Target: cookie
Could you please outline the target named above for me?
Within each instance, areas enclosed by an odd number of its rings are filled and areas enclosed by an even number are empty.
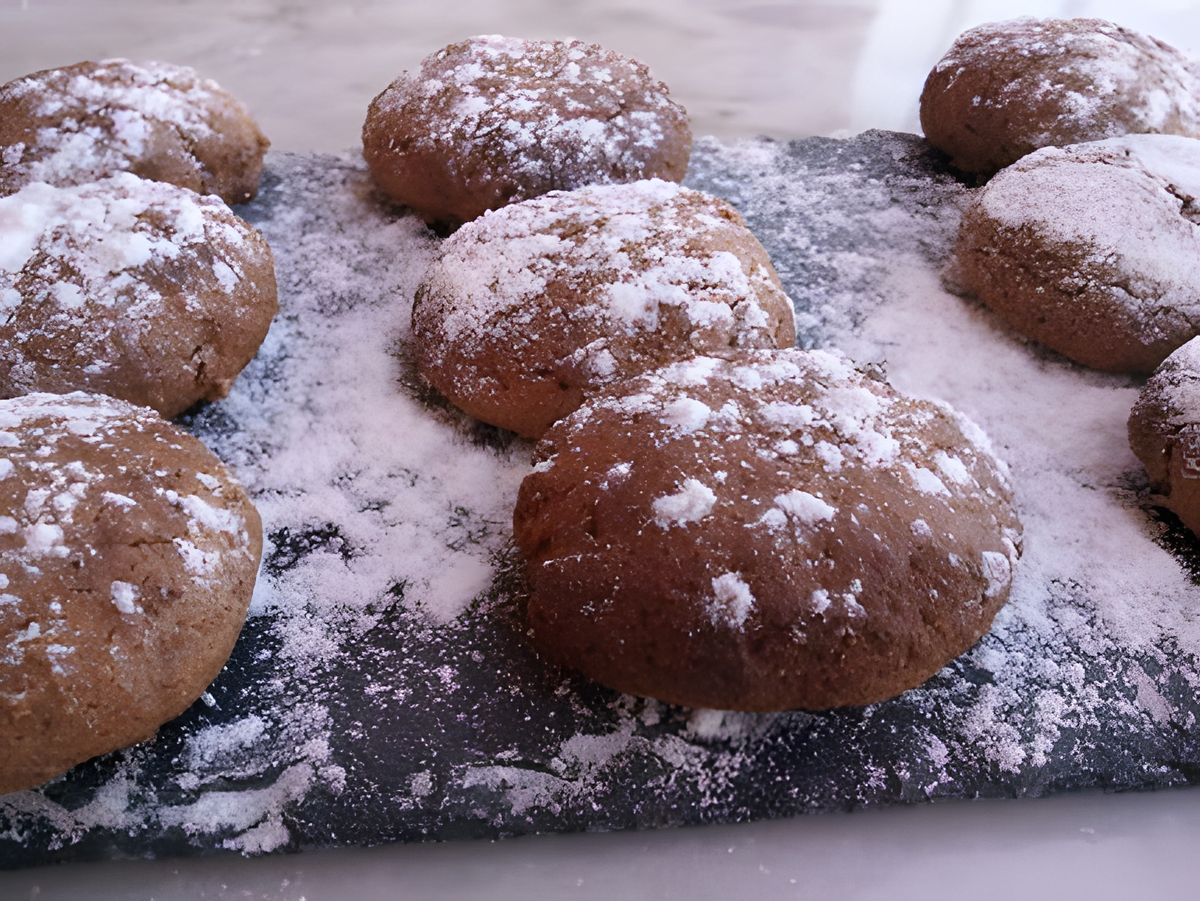
[[[1165,135],[1134,135],[1099,142],[1039,150],[999,173],[980,192],[962,219],[950,282],[980,298],[1019,332],[1086,366],[1108,371],[1150,372],[1171,352],[1200,331],[1200,208],[1200,140]]]
[[[269,145],[243,105],[210,80],[185,67],[159,63],[136,65],[121,58],[36,72],[0,87],[0,194],[9,194],[36,180],[59,186],[85,184],[126,170],[147,179],[168,182],[204,194],[217,194],[229,204],[243,203],[256,195],[265,151]]]
[[[255,581],[262,541],[259,517],[243,489],[203,444],[147,409],[102,396],[76,393],[64,396],[40,394],[0,401],[0,794],[38,785],[88,758],[152,737],[160,725],[183,712],[216,676],[228,658],[244,620]]]
[[[272,255],[261,234],[234,215],[219,198],[122,173],[99,182],[69,188],[34,183],[0,200],[0,398],[41,391],[56,393],[83,390],[107,393],[173,416],[202,400],[225,397],[238,373],[255,354],[278,307]]]
[[[950,155],[954,167],[987,177],[1040,147],[1067,145],[1139,133],[1161,133],[1200,138],[1200,83],[1189,60],[1169,45],[1100,19],[1023,19],[980,26],[962,34],[928,76],[920,101],[921,124],[929,143]]]
[[[396,203],[409,207],[428,222],[451,229],[489,210],[556,190],[653,178],[681,181],[687,168],[692,136],[685,112],[642,64],[582,41],[529,41],[492,35],[455,43],[423,60],[418,74],[404,73],[371,102],[363,132],[364,155],[376,185]]]
[[[426,380],[472,417],[536,438],[552,423],[577,407],[588,392],[633,374],[691,356],[747,348],[792,346],[795,336],[792,306],[766,253],[734,209],[721,200],[659,179],[624,185],[593,186],[570,192],[556,192],[495,211],[465,226],[445,241],[416,293],[412,320],[417,367]]]
[[[1200,536],[1200,339],[1192,339],[1166,358],[1142,389],[1127,421],[1130,447],[1145,467],[1152,489],[1189,529]]]
[[[525,561],[530,637],[542,653],[614,689],[689,706],[755,711],[871,704],[918,685],[979,640],[1008,596],[1021,533],[1004,472],[979,429],[946,407],[908,398],[855,370],[839,355],[791,350],[748,352],[736,361],[699,357],[633,378],[600,394],[548,431],[535,450],[535,467],[522,483],[514,516],[514,536]]]

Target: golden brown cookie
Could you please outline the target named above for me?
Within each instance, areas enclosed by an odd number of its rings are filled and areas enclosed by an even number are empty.
[[[210,80],[185,67],[159,63],[136,65],[120,58],[36,72],[0,87],[0,195],[14,192],[34,180],[61,186],[89,183],[126,170],[145,178],[175,184],[203,194],[215,193],[231,204],[243,203],[256,195],[264,156],[268,144],[243,105]]]
[[[963,33],[930,73],[921,96],[921,125],[929,142],[951,156],[953,165],[968,172],[989,176],[1039,147],[1072,144],[1137,133],[1160,133],[1200,137],[1200,83],[1192,63],[1175,49],[1155,39],[1099,19],[1024,19],[983,25]]]
[[[1145,466],[1152,489],[1189,529],[1200,536],[1200,339],[1192,339],[1165,359],[1143,388],[1128,420],[1128,432],[1130,447]]]
[[[222,668],[240,631],[253,589],[261,548],[261,521],[244,491],[223,466],[199,441],[147,410],[104,396],[77,393],[64,396],[40,394],[0,401],[0,794],[32,787],[93,756],[146,739],[195,700]]]
[[[423,60],[419,74],[404,73],[371,102],[363,132],[364,155],[377,186],[397,203],[410,207],[427,222],[453,228],[489,210],[556,190],[653,178],[681,181],[686,173],[692,138],[685,110],[670,100],[666,86],[652,78],[644,65],[592,44],[576,41],[529,41],[492,35],[455,43]]]
[[[173,417],[198,401],[224,398],[238,373],[256,353],[278,308],[272,254],[261,235],[229,210],[218,198],[123,173],[96,183],[68,188],[35,183],[0,199],[0,398],[44,390],[55,394],[84,389],[111,394]]]
[[[513,522],[529,585],[528,622],[535,645],[548,656],[620,691],[698,707],[759,711],[869,704],[918,685],[979,640],[1008,596],[1021,531],[1004,473],[979,429],[946,407],[908,398],[856,371],[839,355],[791,350],[748,352],[739,359],[694,358],[613,386],[549,430],[536,448],[534,470],[522,483]]]
[[[722,353],[735,349],[792,346],[795,338],[792,306],[765,251],[733,208],[716,198],[658,179],[623,185],[594,186],[571,192],[557,192],[497,210],[468,224],[445,241],[417,291],[413,312],[415,354],[420,373],[455,404],[475,418],[533,437],[578,406],[588,392],[633,374],[701,353]]]
[[[1164,135],[1130,135],[1122,138],[1037,151],[1000,172],[982,189],[962,220],[950,280],[977,296],[1023,334],[1084,365],[1108,371],[1149,372],[1171,352],[1200,331],[1200,231],[1196,198],[1200,196],[1200,140]]]

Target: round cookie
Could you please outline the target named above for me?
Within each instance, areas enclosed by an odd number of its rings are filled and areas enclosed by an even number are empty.
[[[963,33],[930,73],[920,99],[920,122],[929,143],[949,154],[955,167],[987,177],[1037,148],[1072,144],[1137,133],[1159,133],[1200,137],[1200,83],[1189,61],[1175,49],[1159,41],[1099,19],[1024,19],[983,25]]]
[[[790,347],[796,340],[792,307],[766,253],[734,209],[721,200],[659,179],[623,185],[593,186],[570,192],[557,192],[495,211],[466,225],[444,242],[417,291],[412,317],[417,367],[429,382],[470,416],[536,438],[552,423],[576,408],[588,392],[633,374],[701,353],[723,353],[735,348]]]
[[[1144,386],[1130,414],[1128,429],[1130,447],[1145,466],[1152,489],[1189,529],[1200,536],[1200,339],[1193,339],[1168,356]]]
[[[1023,334],[1084,365],[1108,371],[1149,372],[1171,352],[1200,331],[1200,228],[1196,198],[1200,196],[1200,140],[1164,135],[1130,135],[1122,138],[1037,151],[1001,172],[981,190],[962,220],[950,281],[976,295]]]
[[[263,237],[215,197],[122,173],[96,183],[67,188],[34,183],[0,200],[0,398],[43,390],[54,393],[87,390],[111,394],[173,417],[198,401],[225,397],[238,373],[256,353],[278,308],[272,255]]]
[[[122,58],[36,72],[0,87],[0,194],[13,193],[29,182],[40,181],[60,186],[84,184],[125,170],[152,180],[169,182],[203,194],[217,194],[229,204],[243,203],[256,195],[265,152],[269,145],[243,105],[210,80],[185,67],[159,63],[136,65]]]
[[[647,67],[598,46],[577,41],[529,41],[492,35],[455,43],[423,60],[418,75],[404,73],[371,102],[363,132],[364,155],[376,185],[396,202],[409,207],[429,223],[452,228],[489,210],[556,190],[653,178],[681,181],[686,172],[692,137],[685,110],[669,99],[667,87],[650,76]]]
[[[700,357],[637,377],[596,397],[547,432],[535,451],[535,469],[522,483],[514,516],[515,541],[525,559],[530,635],[541,652],[617,690],[690,706],[756,711],[871,704],[918,685],[979,640],[1008,596],[1021,533],[1004,473],[978,429],[948,408],[908,398],[852,369],[841,356],[793,350],[749,352],[737,361]]]
[[[221,670],[241,629],[253,589],[262,544],[260,519],[242,488],[203,444],[150,411],[104,396],[76,393],[64,396],[40,394],[0,401],[0,690],[0,794],[38,785],[88,758],[152,737],[159,726],[183,712]]]

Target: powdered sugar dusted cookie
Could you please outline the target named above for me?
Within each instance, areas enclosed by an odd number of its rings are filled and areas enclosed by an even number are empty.
[[[1082,364],[1109,371],[1149,372],[1171,352],[1200,331],[1200,229],[1196,199],[1200,194],[1200,140],[1164,135],[1131,135],[1126,137],[1062,148],[1044,148],[999,173],[981,192],[962,220],[951,279],[977,295],[1019,331]]]
[[[203,194],[216,193],[228,203],[242,203],[256,196],[267,141],[242,105],[212,81],[185,67],[159,63],[136,64],[119,59],[85,63],[30,74],[0,87],[0,194],[11,193],[36,180],[62,186],[95,181],[124,170],[148,179],[169,182]]]
[[[735,361],[700,357],[637,377],[597,396],[549,430],[536,449],[534,471],[523,481],[514,517],[515,538],[527,564],[529,627],[538,649],[610,687],[685,705],[739,710],[819,709],[876,702],[919,684],[976,642],[1007,598],[1021,534],[1004,473],[979,429],[946,407],[907,398],[827,352],[754,351]]]
[[[1200,83],[1193,64],[1173,48],[1157,40],[1099,19],[1025,19],[984,25],[963,33],[929,75],[921,97],[921,124],[930,143],[949,154],[955,167],[988,176],[1040,147],[1072,144],[1136,133],[1160,133],[1200,137]]]
[[[667,87],[651,77],[646,66],[592,44],[575,41],[529,41],[492,35],[455,43],[423,60],[419,74],[403,74],[371,102],[363,132],[364,154],[376,184],[396,202],[410,207],[427,222],[453,227],[506,204],[556,190],[650,178],[681,181],[687,168],[692,136],[685,111],[669,99]]]
[[[39,391],[63,393],[78,389],[104,392],[174,416],[200,400],[225,397],[237,374],[256,353],[278,308],[272,256],[261,234],[234,215],[218,198],[123,173],[100,182],[76,187],[56,187],[36,182],[0,200],[0,397]]]
[[[244,491],[203,444],[146,409],[103,396],[76,393],[64,396],[37,394],[0,402],[0,794],[37,785],[88,758],[151,737],[159,725],[184,711],[221,670],[239,633],[253,589],[261,548],[261,523]]]
[[[595,186],[572,192],[557,192],[496,211],[468,224],[446,240],[418,290],[412,316],[417,363],[426,380],[473,417],[534,437],[579,405],[586,393],[635,373],[700,353],[721,353],[741,348],[788,347],[794,343],[793,310],[767,255],[734,209],[718,199],[658,179],[625,185]]]
[[[1143,388],[1129,418],[1128,427],[1130,447],[1145,466],[1152,488],[1189,529],[1200,536],[1200,338],[1194,338],[1165,359]]]

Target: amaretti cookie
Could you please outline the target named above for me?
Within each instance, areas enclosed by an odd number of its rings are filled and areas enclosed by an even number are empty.
[[[233,214],[220,199],[122,173],[99,182],[69,188],[34,183],[0,200],[0,398],[41,391],[56,393],[85,390],[107,393],[173,416],[198,402],[225,397],[238,373],[256,353],[278,308],[272,254],[261,234]]]
[[[987,177],[1039,147],[1067,145],[1137,133],[1158,133],[1200,137],[1200,82],[1193,64],[1173,48],[1157,40],[1099,19],[1023,19],[979,26],[962,34],[930,73],[921,96],[920,123],[930,143],[950,155],[953,166]]]
[[[979,429],[947,407],[908,398],[860,373],[838,355],[790,350],[748,352],[738,360],[699,357],[633,378],[594,397],[548,432],[536,448],[534,470],[522,483],[514,516],[515,540],[526,562],[529,634],[542,653],[615,689],[684,705],[754,711],[869,704],[916,686],[978,641],[1008,596],[1021,534],[1004,471]]]
[[[84,184],[125,170],[152,180],[169,182],[203,194],[213,193],[232,204],[246,202],[257,192],[267,142],[243,105],[210,80],[185,67],[161,63],[134,64],[122,58],[100,62],[85,62],[35,73],[0,86],[0,194],[12,193],[35,180],[60,186]]]
[[[1130,447],[1145,467],[1152,489],[1189,529],[1200,536],[1200,339],[1193,339],[1168,356],[1144,386],[1127,422]]]
[[[396,202],[409,207],[428,222],[451,228],[501,206],[556,190],[653,178],[681,181],[686,172],[692,140],[686,112],[669,98],[667,86],[652,78],[646,66],[598,46],[578,41],[529,41],[492,35],[455,43],[424,59],[417,74],[404,73],[371,102],[363,132],[364,155],[376,185]]]
[[[163,723],[184,711],[216,676],[231,652],[249,606],[261,550],[261,521],[243,489],[204,445],[149,410],[107,397],[77,393],[64,396],[38,394],[0,401],[0,794],[36,786],[90,757],[150,738]]]
[[[1130,135],[1122,138],[1037,151],[1002,171],[982,189],[962,220],[949,281],[978,296],[1018,331],[1086,366],[1109,371],[1150,372],[1170,353],[1200,331],[1200,229],[1196,199],[1200,194],[1200,140],[1164,135]]]
[[[445,241],[417,291],[412,318],[417,367],[425,378],[456,405],[478,419],[534,437],[579,405],[589,390],[691,355],[736,349],[792,346],[795,336],[792,306],[767,255],[734,208],[716,198],[658,179],[623,185],[597,186],[555,193],[500,209],[468,224]]]

